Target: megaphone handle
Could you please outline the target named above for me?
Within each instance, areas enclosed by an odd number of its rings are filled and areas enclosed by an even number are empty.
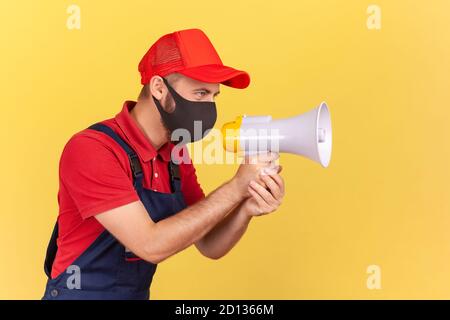
[[[272,152],[274,151],[239,151],[238,153],[238,157],[240,157],[244,158],[249,157],[256,156],[260,154],[266,154],[270,152],[274,153]],[[278,165],[279,165],[279,159],[278,157],[275,161],[271,161],[274,163]]]

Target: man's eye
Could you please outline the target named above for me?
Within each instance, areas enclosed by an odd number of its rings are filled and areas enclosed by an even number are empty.
[[[197,94],[199,97],[203,97],[208,93],[205,91],[198,91]]]

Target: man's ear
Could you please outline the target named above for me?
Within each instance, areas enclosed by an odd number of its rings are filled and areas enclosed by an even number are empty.
[[[175,109],[175,101],[174,101],[172,96],[165,85],[163,79],[159,76],[153,76],[149,83],[150,86],[149,91],[150,89],[150,94],[154,96],[157,100],[160,100],[161,105],[163,109],[167,112],[172,113]]]
[[[160,76],[159,76],[156,75],[152,77],[149,83],[149,87],[150,95],[153,95],[156,99],[160,100],[164,95],[167,90],[164,85],[163,80]]]

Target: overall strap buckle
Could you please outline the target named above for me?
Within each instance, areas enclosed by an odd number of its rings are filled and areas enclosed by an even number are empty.
[[[179,165],[172,162],[172,160],[169,161],[169,166],[171,178],[172,182],[175,179],[180,180]]]
[[[170,181],[171,187],[173,192],[181,191],[181,181],[179,169],[179,165],[172,162],[172,160],[171,159],[169,162],[169,167]]]
[[[133,176],[136,178],[140,175],[142,174],[142,168],[140,164],[139,159],[136,153],[132,153],[134,154],[128,154],[129,161],[131,165],[132,173],[133,171]]]

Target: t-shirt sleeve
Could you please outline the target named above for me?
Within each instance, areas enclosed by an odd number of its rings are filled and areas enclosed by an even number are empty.
[[[206,197],[198,181],[195,168],[193,164],[186,146],[183,146],[182,153],[186,157],[188,161],[182,161],[180,167],[181,183],[181,187],[186,204],[189,206]]]
[[[127,173],[126,168],[123,167],[119,159],[112,149],[104,143],[97,139],[86,135],[74,135],[66,145],[61,156],[59,171],[61,181],[64,185],[83,219],[87,218],[114,208],[139,200],[139,198]]]
[[[187,205],[189,206],[206,197],[197,179],[196,172],[195,168],[192,163],[189,164],[182,164],[181,180],[182,182],[181,188]]]

